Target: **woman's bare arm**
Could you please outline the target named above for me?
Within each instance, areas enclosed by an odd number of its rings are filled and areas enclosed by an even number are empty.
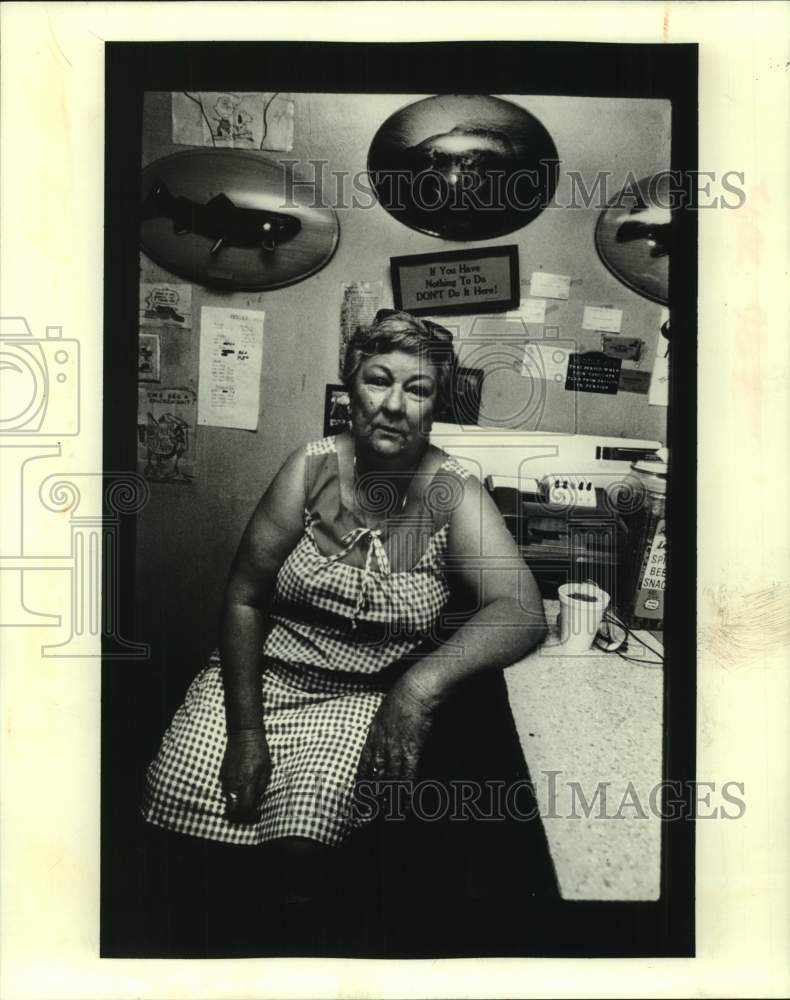
[[[508,666],[524,656],[544,639],[547,630],[541,599],[534,577],[523,561],[501,515],[479,481],[473,478],[465,482],[463,497],[450,522],[447,560],[450,573],[458,576],[475,600],[475,610],[470,619],[453,633],[450,641],[460,652],[448,657],[446,648],[425,656],[407,670],[386,695],[371,725],[356,773],[361,780],[414,779],[424,743],[431,728],[433,712],[462,680],[482,670]]]
[[[429,654],[412,667],[405,676],[433,703],[441,702],[461,680],[481,670],[507,666],[522,658],[544,640],[547,630],[541,597],[533,575],[521,558],[518,548],[493,500],[475,476],[465,481],[463,499],[452,515],[449,528],[447,558],[448,571],[460,581],[473,598],[475,611],[467,621],[453,633],[450,641],[459,651],[457,655]]]
[[[300,449],[288,458],[262,497],[247,526],[232,564],[223,604],[220,628],[220,648],[225,692],[227,728],[229,733],[260,727],[262,718],[260,672],[265,613],[272,600],[277,572],[298,541],[304,529],[304,486],[305,464],[304,450]]]

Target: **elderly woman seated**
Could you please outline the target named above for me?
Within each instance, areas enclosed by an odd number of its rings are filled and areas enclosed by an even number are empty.
[[[449,331],[403,312],[381,310],[371,328],[360,330],[348,346],[343,376],[352,402],[349,431],[299,447],[285,462],[253,512],[232,566],[222,613],[219,651],[196,677],[147,771],[143,815],[152,824],[194,838],[234,845],[267,845],[255,873],[246,858],[220,880],[226,896],[214,921],[230,926],[240,906],[261,905],[260,953],[267,952],[264,929],[307,935],[270,948],[320,953],[316,935],[335,917],[315,910],[330,856],[369,861],[364,878],[373,879],[369,838],[384,787],[406,789],[405,815],[409,814],[408,789],[425,774],[426,751],[439,730],[446,731],[445,760],[464,760],[457,749],[482,744],[479,732],[453,730],[453,724],[481,728],[467,707],[454,717],[449,708],[460,692],[474,690],[474,679],[520,660],[543,640],[546,628],[539,592],[497,510],[477,479],[429,440],[434,410],[453,384],[456,361]],[[466,612],[453,631],[444,616],[453,589],[466,593]],[[214,860],[206,853],[192,863],[191,879],[207,879]],[[386,854],[408,826],[397,809],[395,839],[387,840]],[[276,906],[265,892],[276,884],[286,903]],[[395,883],[410,875],[402,857]],[[335,886],[335,916],[343,883]],[[379,863],[394,864],[391,853]]]

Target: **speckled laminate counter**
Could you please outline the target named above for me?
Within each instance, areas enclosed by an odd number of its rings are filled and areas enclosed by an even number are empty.
[[[630,662],[617,655],[594,650],[582,655],[568,655],[556,643],[557,602],[546,601],[546,614],[553,632],[543,647],[505,671],[513,714],[536,791],[563,898],[574,900],[653,900],[659,897],[661,822],[650,802],[662,774],[663,669],[653,653],[643,652],[644,662]],[[592,806],[588,818],[579,791]],[[627,654],[640,652],[633,644]],[[599,798],[592,799],[600,785]]]

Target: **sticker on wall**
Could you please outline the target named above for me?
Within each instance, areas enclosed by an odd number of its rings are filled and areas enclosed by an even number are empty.
[[[195,438],[196,394],[192,389],[175,387],[158,387],[138,386],[138,437],[138,472],[149,481],[172,484],[188,484],[193,481],[196,470]]]
[[[198,424],[249,430],[256,430],[258,425],[263,333],[265,313],[261,311],[241,310],[203,306],[201,312]]]
[[[621,369],[619,381],[619,390],[621,391],[644,394],[648,394],[651,378],[651,372],[637,369]]]
[[[552,344],[545,341],[538,342],[530,341],[525,346],[521,372],[521,376],[563,384],[566,380],[569,360],[571,353],[568,345],[561,343]]]
[[[173,92],[171,97],[172,141],[176,144],[222,148],[291,151],[293,147],[294,119],[294,105],[291,93],[211,92]]]
[[[621,363],[619,359],[610,358],[599,352],[586,352],[584,353],[571,353],[569,358],[567,376],[565,386],[566,390],[615,395],[618,391]]]
[[[174,326],[188,329],[192,328],[192,285],[185,283],[151,282],[140,282],[140,325],[150,327]]]
[[[605,306],[584,306],[582,329],[599,331],[619,334],[621,330],[623,313],[621,309]]]
[[[504,319],[509,319],[520,320],[527,324],[542,324],[545,322],[546,308],[546,299],[528,297],[526,298],[521,298],[518,307],[505,313]]]
[[[160,345],[159,334],[140,332],[138,340],[138,362],[137,369],[139,382],[150,382],[157,383],[161,381],[160,366]]]
[[[601,339],[602,341],[602,351],[607,357],[619,358],[622,360],[639,361],[641,356],[644,343],[641,339],[603,334]]]
[[[338,375],[342,374],[348,342],[357,330],[371,325],[380,306],[383,288],[383,282],[372,282],[358,281],[343,284],[340,317],[340,339],[338,369]]]
[[[537,297],[568,300],[570,294],[571,276],[539,271],[532,272],[530,283],[530,296]]]

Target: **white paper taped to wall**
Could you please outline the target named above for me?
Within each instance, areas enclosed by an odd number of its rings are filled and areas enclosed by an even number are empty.
[[[545,342],[528,342],[525,346],[521,375],[526,377],[559,383],[564,385],[566,380],[570,351],[565,344],[553,344]]]
[[[204,306],[201,311],[198,423],[204,425],[256,430],[258,425],[263,333],[265,313],[261,311],[241,310]]]

